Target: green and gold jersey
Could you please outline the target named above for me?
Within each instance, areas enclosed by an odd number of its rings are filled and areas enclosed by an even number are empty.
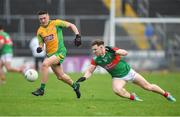
[[[91,60],[91,64],[97,66],[97,65],[102,67],[106,69],[111,75],[113,77],[121,77],[119,78],[126,76],[129,72],[131,68],[129,64],[128,64],[123,60],[122,59],[120,56],[121,55],[113,54],[115,53],[106,52],[104,56],[96,56]],[[119,48],[112,48],[113,50],[117,50]]]
[[[9,53],[13,54],[13,46],[12,48],[13,44],[12,41],[8,33],[1,31],[0,33],[1,39],[0,37],[0,41],[2,45],[2,47],[0,49],[0,55]]]
[[[40,44],[45,43],[46,47],[46,50],[47,56],[51,56],[51,55],[56,53],[59,52],[66,52],[66,49],[64,45],[63,35],[62,28],[67,27],[65,24],[65,21],[63,21],[58,19],[56,20],[50,20],[48,25],[46,27],[42,26],[40,26],[37,32],[37,36]]]

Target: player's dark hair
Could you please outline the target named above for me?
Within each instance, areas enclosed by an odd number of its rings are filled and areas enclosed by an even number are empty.
[[[49,13],[45,10],[41,10],[37,12],[38,15],[42,15],[47,14]]]
[[[92,42],[91,46],[98,45],[96,46],[103,45],[104,45],[104,41],[100,40],[96,40]]]

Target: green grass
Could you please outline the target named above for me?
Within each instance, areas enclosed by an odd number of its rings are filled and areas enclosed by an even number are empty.
[[[180,115],[180,110],[179,112],[180,104],[179,102],[180,98],[180,74],[176,73],[144,73],[143,76],[145,76],[147,80],[153,83],[157,84],[164,89],[171,92],[176,98],[178,102],[174,103],[168,102],[164,97],[154,93],[146,91],[137,86],[130,83],[126,86],[127,90],[131,92],[135,92],[145,101],[141,102],[136,102],[121,98],[117,96],[112,92],[111,83],[111,79],[109,75],[105,74],[106,75],[95,74],[88,80],[81,84],[81,89],[82,95],[81,99],[76,99],[76,96],[71,87],[56,79],[56,77],[52,74],[49,75],[49,80],[46,86],[46,92],[44,96],[38,97],[32,96],[31,92],[38,88],[40,83],[40,79],[37,81],[32,83],[25,80],[22,75],[10,73],[6,75],[7,79],[7,83],[0,86],[0,116],[14,116],[12,115],[21,116],[31,116],[35,115],[48,116],[85,116],[144,116],[175,116]],[[74,77],[72,79],[76,79],[82,75],[80,74],[69,74]]]

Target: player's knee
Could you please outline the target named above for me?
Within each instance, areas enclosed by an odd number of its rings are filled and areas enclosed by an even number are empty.
[[[11,67],[9,66],[7,66],[6,69],[7,71],[11,71]]]

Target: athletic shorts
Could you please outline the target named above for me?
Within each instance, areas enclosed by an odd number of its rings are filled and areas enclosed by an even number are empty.
[[[113,79],[119,79],[124,80],[128,82],[133,82],[137,73],[136,71],[135,71],[131,68],[129,72],[126,76],[122,77],[118,78],[120,77],[113,77]]]
[[[48,58],[54,55],[57,57],[58,57],[59,61],[59,65],[60,63],[61,65],[64,60],[66,56],[66,51],[61,51],[63,52],[57,52],[48,56]]]
[[[11,62],[12,60],[13,54],[12,53],[9,53],[1,55],[0,59],[4,62],[2,63],[7,62]]]

